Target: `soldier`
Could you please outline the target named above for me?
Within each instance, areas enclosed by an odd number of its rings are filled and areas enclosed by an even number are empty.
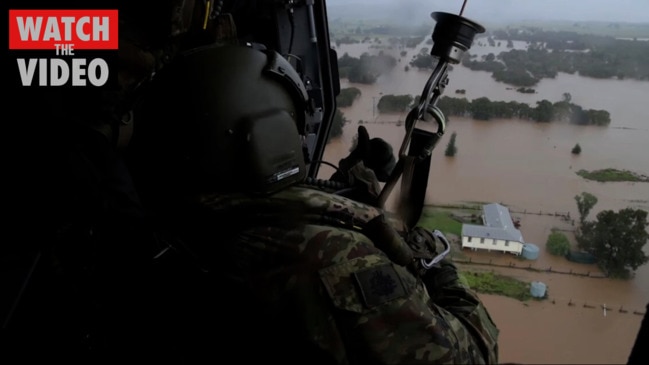
[[[212,284],[205,286],[216,320],[213,330],[221,335],[210,347],[216,357],[227,354],[241,362],[322,363],[333,364],[498,363],[497,329],[480,299],[459,280],[456,267],[446,260],[426,271],[417,266],[417,254],[409,243],[415,235],[426,239],[430,250],[438,239],[419,228],[410,231],[382,209],[335,194],[336,184],[306,184],[300,134],[306,104],[301,80],[282,56],[259,45],[214,45],[185,52],[158,74],[147,97],[136,113],[137,122],[127,160],[140,195],[158,223],[157,230],[177,250],[203,269]],[[365,169],[362,158],[351,155],[350,168]],[[360,138],[358,149],[363,149],[369,138]],[[358,184],[361,190],[376,182]],[[371,169],[365,176],[377,176]]]

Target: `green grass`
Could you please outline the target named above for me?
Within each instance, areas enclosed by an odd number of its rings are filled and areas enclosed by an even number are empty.
[[[445,234],[454,234],[458,236],[461,236],[462,223],[452,218],[449,212],[429,207],[425,207],[422,213],[419,225],[430,230],[438,230]]]
[[[524,302],[533,298],[530,292],[531,284],[514,278],[495,274],[490,272],[475,272],[465,271],[460,273],[461,279],[473,290],[480,293],[500,295],[510,297]]]
[[[621,170],[610,168],[598,170],[591,171],[583,170],[583,169],[576,172],[578,175],[586,179],[601,182],[649,182],[649,177],[645,176],[626,170]]]

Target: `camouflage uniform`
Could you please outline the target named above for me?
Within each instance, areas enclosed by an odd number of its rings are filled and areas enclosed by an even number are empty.
[[[284,347],[289,351],[303,351],[300,356],[319,356],[328,363],[346,364],[351,363],[370,364],[497,363],[497,342],[498,330],[477,296],[458,280],[455,267],[451,263],[444,261],[421,278],[406,267],[396,264],[361,231],[368,222],[383,213],[379,209],[336,195],[297,185],[267,198],[248,198],[243,195],[217,196],[203,196],[200,205],[216,218],[228,221],[227,226],[219,224],[213,234],[218,234],[220,255],[226,252],[225,259],[219,265],[230,283],[229,293],[236,298],[229,309],[236,312],[242,326],[250,326],[251,333],[266,332],[261,341],[274,341],[266,356],[285,345],[276,337],[278,333],[292,333],[304,344]],[[272,324],[262,325],[256,322],[270,319]],[[394,219],[396,231],[405,232]],[[230,291],[236,286],[237,295]],[[284,327],[273,330],[272,326]]]

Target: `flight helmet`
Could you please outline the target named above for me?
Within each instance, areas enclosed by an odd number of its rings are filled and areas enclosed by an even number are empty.
[[[135,112],[135,128],[129,152],[137,168],[133,173],[147,181],[147,189],[157,190],[161,193],[178,192],[193,194],[237,192],[259,194],[271,194],[303,179],[306,171],[300,131],[304,129],[305,111],[308,95],[300,77],[287,60],[275,51],[258,45],[209,45],[183,52],[157,74],[146,91],[145,96]]]

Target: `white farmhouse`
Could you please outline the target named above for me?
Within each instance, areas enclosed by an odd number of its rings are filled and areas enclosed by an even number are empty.
[[[479,225],[463,224],[462,231],[462,248],[470,248],[474,250],[481,249],[490,251],[493,250],[512,253],[518,255],[522,253],[525,244],[521,232],[516,229],[507,208],[497,203],[483,205],[483,213],[482,215],[483,225]]]

